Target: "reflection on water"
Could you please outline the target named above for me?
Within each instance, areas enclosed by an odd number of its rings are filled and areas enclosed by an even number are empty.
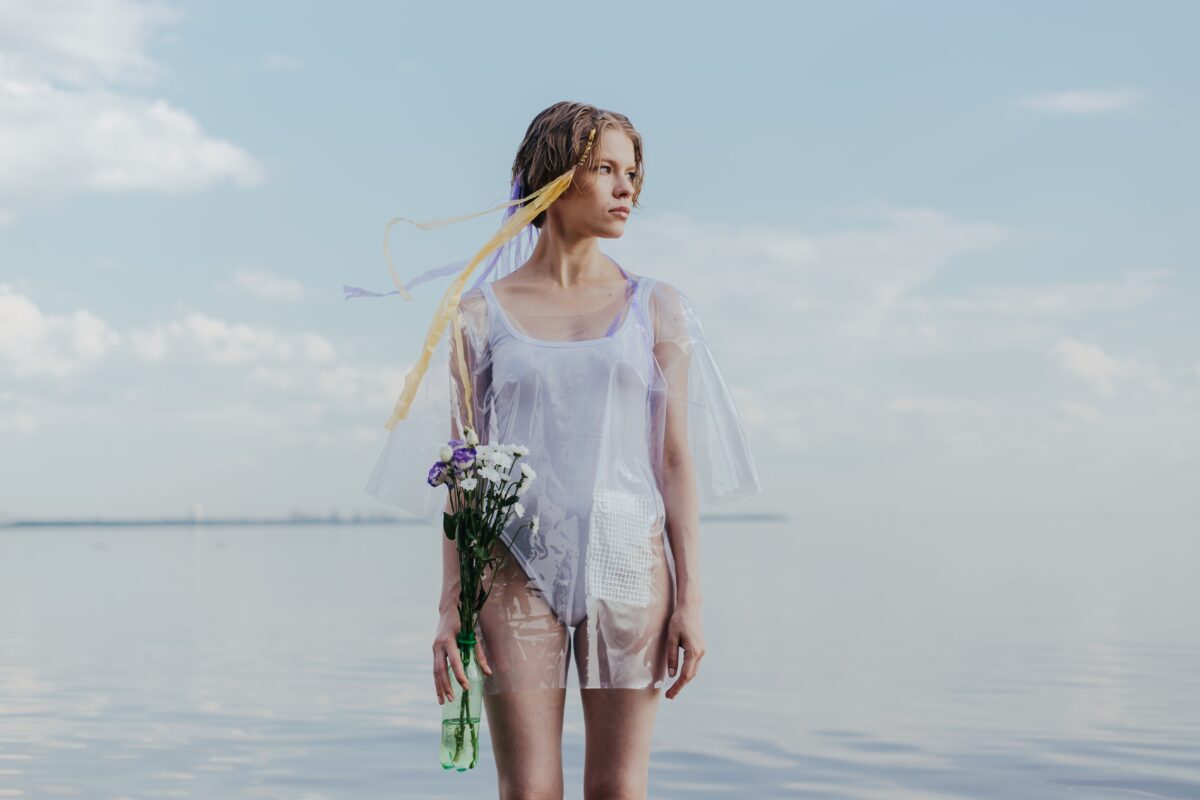
[[[1022,520],[1019,524],[856,522],[705,522],[702,549],[706,654],[697,679],[674,701],[661,700],[651,757],[651,798],[1200,798],[1200,593],[1191,573],[1198,547],[1178,532],[1114,531]],[[430,648],[440,576],[440,540],[420,526],[0,530],[0,798],[446,798],[495,796],[495,770],[486,738],[476,770],[444,773],[437,758],[440,712],[432,685]],[[578,696],[569,694],[563,746],[567,797],[581,797],[584,731]]]

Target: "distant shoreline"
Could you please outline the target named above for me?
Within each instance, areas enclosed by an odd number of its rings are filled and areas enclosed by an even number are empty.
[[[356,514],[351,516],[299,516],[276,518],[198,518],[122,519],[28,519],[0,520],[0,528],[63,527],[119,527],[242,526],[347,525],[377,525],[382,524],[423,525],[428,524],[424,519],[394,516],[372,516]],[[744,522],[773,522],[789,520],[789,515],[777,513],[706,514],[700,517],[701,521]]]

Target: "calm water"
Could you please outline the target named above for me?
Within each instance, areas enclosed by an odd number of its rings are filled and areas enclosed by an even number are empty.
[[[1194,538],[1141,521],[1067,524],[1042,520],[903,522],[864,519],[765,523],[704,522],[702,546],[707,652],[698,678],[674,701],[661,700],[651,763],[650,797],[660,798],[1200,798],[1200,548]],[[0,530],[0,797],[163,798],[495,798],[495,771],[488,740],[474,771],[445,773],[436,762],[440,713],[429,672],[440,566],[437,537],[419,526]],[[577,690],[570,689],[563,746],[567,797],[581,797],[584,729]]]

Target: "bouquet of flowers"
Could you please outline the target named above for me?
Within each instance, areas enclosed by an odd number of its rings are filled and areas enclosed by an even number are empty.
[[[448,539],[456,543],[460,569],[458,650],[471,688],[454,693],[454,699],[443,702],[440,756],[443,768],[461,771],[474,767],[477,761],[483,675],[474,657],[475,633],[478,615],[491,591],[491,582],[485,592],[482,586],[485,569],[491,564],[493,584],[496,570],[508,555],[507,546],[494,547],[514,512],[520,519],[526,515],[520,500],[537,474],[528,464],[516,465],[516,461],[530,452],[522,445],[481,445],[474,430],[466,426],[463,439],[452,440],[440,450],[438,461],[430,469],[428,482],[431,486],[446,485],[449,491],[451,511],[444,513],[443,530]],[[536,516],[517,529],[528,526],[536,533],[540,522]],[[498,558],[493,552],[496,548],[502,552]]]

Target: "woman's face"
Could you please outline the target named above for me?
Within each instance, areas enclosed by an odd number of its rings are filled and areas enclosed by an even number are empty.
[[[607,129],[594,145],[597,149],[595,165],[589,173],[577,173],[568,190],[555,201],[547,211],[548,225],[553,226],[556,232],[576,236],[591,236],[605,238],[616,238],[623,235],[627,217],[632,208],[632,199],[634,190],[635,162],[634,146],[629,136],[619,129]],[[626,210],[626,214],[616,213],[622,208]]]

